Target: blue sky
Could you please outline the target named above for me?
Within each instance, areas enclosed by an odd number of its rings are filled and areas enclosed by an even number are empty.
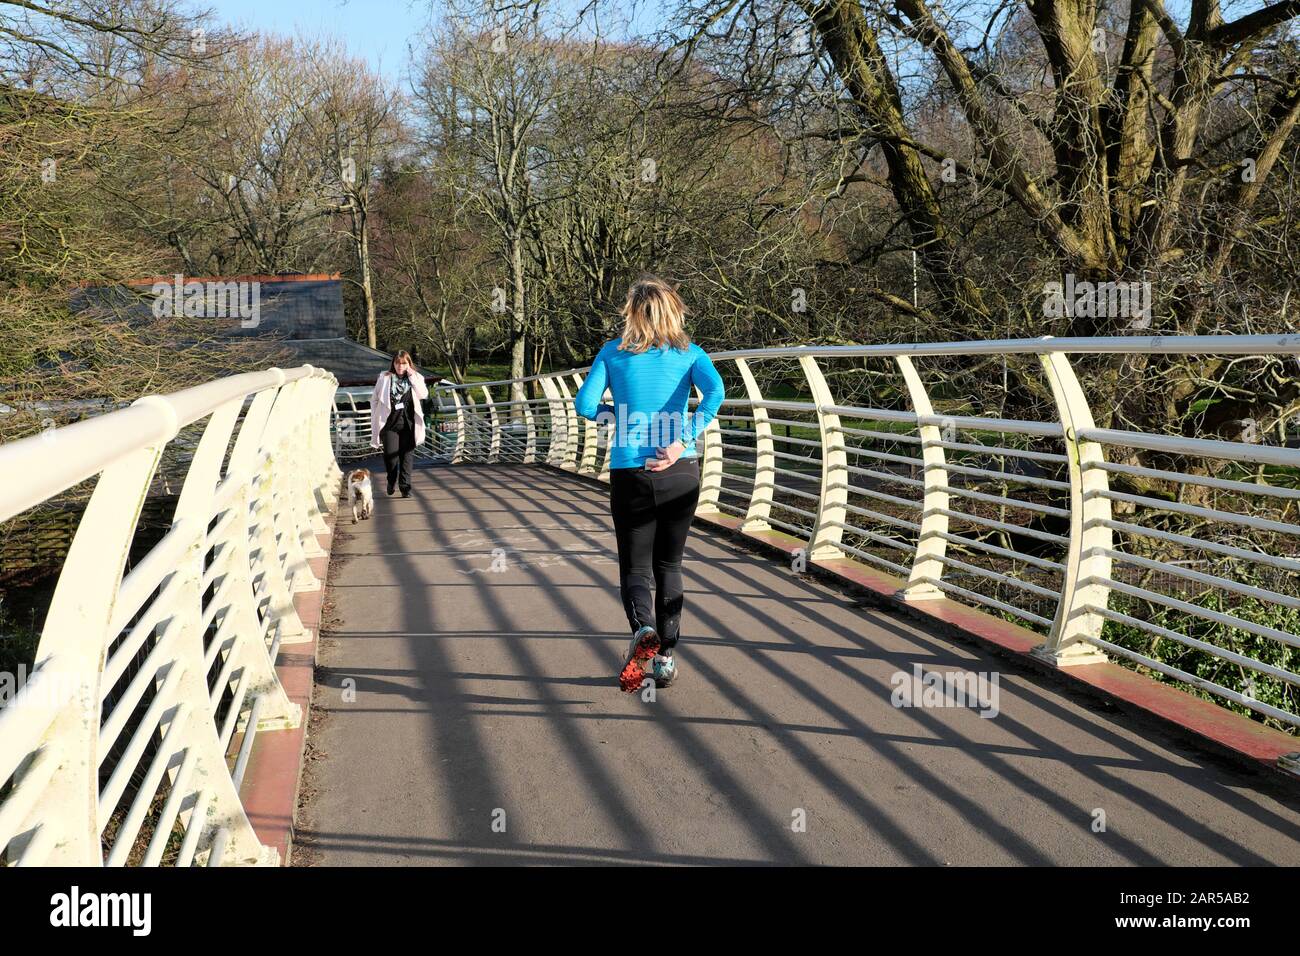
[[[289,35],[304,33],[310,36],[333,36],[342,40],[354,55],[363,57],[375,68],[394,81],[402,80],[406,64],[408,41],[422,30],[438,0],[205,0],[195,0],[196,6],[210,7],[218,19],[250,29]],[[664,0],[625,0],[619,7],[632,13],[634,31],[652,28],[663,15]],[[1258,0],[1226,0],[1225,17],[1230,20],[1262,5]],[[1179,24],[1186,23],[1191,0],[1166,0],[1166,7]]]
[[[428,17],[430,6],[427,0],[208,0],[207,5],[219,20],[249,29],[290,35],[301,33],[311,36],[333,36],[342,40],[354,55],[364,57],[374,67],[396,81],[401,78],[407,58],[407,41],[421,30]]]
[[[442,7],[436,0],[205,0],[194,0],[195,6],[211,9],[218,20],[251,30],[285,35],[332,36],[343,41],[353,55],[363,57],[375,68],[394,81],[402,80],[407,60],[408,41],[420,33],[434,10]],[[661,14],[660,0],[626,0],[618,6],[626,13],[631,12],[634,29],[643,29],[657,23]],[[605,20],[607,29],[612,21]]]

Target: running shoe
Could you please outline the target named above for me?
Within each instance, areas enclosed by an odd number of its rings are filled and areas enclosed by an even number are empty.
[[[619,683],[622,690],[630,693],[638,690],[646,676],[645,664],[653,659],[659,650],[660,643],[658,634],[652,627],[643,626],[633,634],[622,670],[619,677]]]
[[[651,665],[651,672],[657,688],[665,688],[671,685],[677,677],[677,672],[674,657],[662,654],[656,654]]]

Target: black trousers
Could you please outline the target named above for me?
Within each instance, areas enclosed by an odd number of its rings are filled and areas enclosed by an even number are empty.
[[[382,429],[380,435],[389,490],[396,487],[404,494],[410,493],[411,485],[411,472],[415,447],[414,424],[410,423],[404,428],[393,428],[386,424]]]
[[[617,539],[620,573],[620,592],[630,627],[634,630],[652,624],[660,636],[661,646],[666,651],[678,643],[683,606],[682,557],[700,492],[699,460],[685,457],[659,473],[640,468],[611,469],[610,474],[610,501]]]

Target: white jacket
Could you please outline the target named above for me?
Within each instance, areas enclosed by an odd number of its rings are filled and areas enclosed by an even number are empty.
[[[379,375],[372,395],[371,406],[371,447],[377,449],[381,447],[380,433],[391,412],[390,385],[389,381],[390,371],[385,371]],[[421,401],[428,398],[429,393],[423,376],[413,371],[410,376],[415,418],[415,442],[417,447],[423,445],[425,438],[425,426]]]

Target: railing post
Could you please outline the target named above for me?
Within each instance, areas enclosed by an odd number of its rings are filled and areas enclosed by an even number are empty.
[[[536,462],[537,444],[537,434],[532,407],[532,400],[526,398],[523,406],[523,414],[525,423],[526,437],[523,463],[532,463]]]
[[[308,387],[308,409],[305,422],[309,459],[309,480],[312,524],[315,533],[329,533],[329,525],[324,518],[336,508],[341,477],[330,436],[330,417],[333,400],[337,392],[337,381],[332,374],[315,368]]]
[[[39,805],[29,810],[10,846],[14,861],[22,862],[30,845],[37,841],[49,848],[43,859],[32,861],[45,866],[99,866],[103,859],[98,825],[99,743],[104,689],[101,685],[107,650],[107,633],[138,518],[164,447],[177,428],[170,406],[159,407],[160,398],[137,401],[157,407],[161,437],[156,444],[133,452],[103,470],[79,522],[54,591],[37,650],[34,673],[55,688],[76,685],[75,700],[66,702],[43,736],[43,747],[51,748],[54,765]],[[39,691],[35,676],[29,690]]]
[[[720,496],[723,468],[723,449],[720,444],[722,439],[719,420],[715,417],[706,428],[702,435],[697,436],[697,454],[699,454],[698,439],[703,437],[704,443],[700,471],[700,491],[696,510],[696,514],[714,514],[720,511],[718,504]],[[701,390],[695,388],[697,399],[702,399]]]
[[[249,476],[240,462],[232,458],[238,469],[221,480],[221,467],[243,398],[212,412],[191,462],[173,516],[173,528],[188,520],[204,530],[215,516],[210,513],[212,501],[219,488],[229,482],[237,491],[225,509],[233,514],[213,560],[225,563],[221,578],[231,598],[222,612],[222,628],[231,630],[234,640],[227,654],[234,657],[250,681],[248,696],[264,698],[260,729],[276,729],[299,726],[302,709],[288,697],[279,680],[265,640],[255,604],[249,550]],[[205,534],[200,530],[189,570],[197,589],[202,573]],[[191,635],[198,648],[193,663],[199,675],[204,674],[202,633]],[[194,600],[197,605],[203,596],[199,592]],[[198,632],[197,618],[191,623]]]
[[[268,601],[265,613],[272,619],[275,639],[281,644],[306,643],[312,639],[294,608],[290,579],[279,557],[280,545],[277,540],[275,522],[276,501],[273,473],[279,457],[267,448],[274,449],[270,418],[278,388],[269,388],[255,395],[244,417],[227,465],[227,474],[244,474],[253,511],[250,521],[257,527],[256,543],[257,559],[262,578],[261,588]],[[272,369],[282,379],[283,374],[279,369]]]
[[[918,417],[918,434],[921,440],[924,493],[919,535],[908,582],[901,592],[906,599],[918,599],[944,597],[943,591],[931,582],[943,576],[947,541],[943,536],[948,531],[949,519],[943,512],[949,509],[948,478],[944,448],[940,444],[945,438],[939,425],[922,423],[920,419],[935,416],[927,391],[910,358],[899,355],[896,360],[905,381],[913,411]]]
[[[211,791],[213,803],[208,807],[213,820],[198,823],[209,832],[223,825],[240,863],[275,864],[279,859],[278,851],[262,845],[250,823],[227,764],[224,747],[210,697],[204,644],[202,576],[209,511],[233,416],[223,425],[223,409],[211,416],[187,474],[175,512],[173,528],[185,520],[197,525],[194,540],[175,572],[182,582],[172,625],[179,627],[176,658],[170,668],[181,668],[166,723],[183,722],[175,731],[169,726],[164,743],[176,733],[178,750],[184,748],[197,787]],[[300,708],[288,700],[270,662],[252,600],[246,549],[236,549],[235,561],[244,561],[243,569],[234,565],[228,572],[236,582],[219,631],[231,630],[227,673],[241,666],[249,691],[244,700],[265,693],[272,708],[271,727],[297,726],[301,718]],[[246,484],[239,475],[243,491],[230,505],[236,512],[227,541],[237,536],[248,542]],[[111,851],[109,864],[124,863],[131,846],[118,842]],[[99,806],[101,827],[112,807]],[[282,393],[297,393],[290,383],[279,386]],[[290,458],[276,463],[282,468],[295,459]],[[283,434],[271,438],[284,443]]]
[[[744,383],[751,406],[755,437],[755,459],[751,497],[741,530],[748,532],[768,530],[776,476],[774,446],[771,426],[766,408],[762,405],[763,397],[757,381],[745,359],[737,359],[736,364]]]
[[[287,551],[286,576],[294,593],[317,590],[323,586],[311,569],[308,559],[308,551],[321,551],[313,534],[309,543],[305,538],[311,528],[304,525],[303,504],[299,486],[300,452],[295,440],[298,430],[295,416],[299,394],[295,381],[281,385],[272,408],[264,441],[268,441],[273,449],[269,478],[275,491],[274,519],[278,532],[279,545]]]
[[[455,407],[456,433],[451,460],[451,464],[458,464],[464,461],[466,437],[466,419],[462,400],[460,394],[460,389],[452,389],[451,393]]]
[[[583,439],[581,463],[578,468],[578,473],[583,475],[592,476],[596,475],[596,463],[598,451],[599,427],[595,421],[584,419],[582,423],[583,431]],[[582,388],[583,377],[579,372],[572,375],[575,387],[575,393]]]
[[[562,397],[562,402],[566,423],[566,438],[564,456],[560,463],[560,467],[566,470],[577,471],[578,431],[577,416],[573,401],[563,376],[557,376],[555,382]]]
[[[551,466],[560,467],[563,460],[564,449],[567,442],[567,421],[563,402],[554,381],[544,377],[539,380],[547,400],[549,416],[549,438],[546,462]]]
[[[1104,451],[1098,443],[1079,439],[1080,432],[1095,427],[1086,397],[1065,353],[1048,353],[1039,355],[1057,406],[1067,456],[1071,503],[1069,541],[1056,617],[1047,640],[1033,649],[1032,654],[1060,666],[1101,662],[1107,655],[1086,639],[1100,637],[1105,618],[1085,609],[1089,606],[1108,607],[1112,561],[1106,553],[1112,547],[1112,531],[1104,525],[1111,517],[1107,474],[1103,469],[1087,466],[1104,462]]]
[[[836,403],[814,356],[800,355],[800,364],[808,381],[817,413],[822,446],[822,474],[816,521],[811,533],[808,554],[810,561],[844,556],[839,546],[842,539],[848,493],[847,456],[838,414],[825,411]]]
[[[488,386],[482,386],[481,390],[485,397],[485,402],[488,408],[491,428],[487,461],[494,464],[499,460],[501,449],[501,424],[496,405],[492,397]]]
[[[352,407],[352,415],[351,419],[346,419],[343,412],[339,406],[338,393],[332,399],[331,420],[334,424],[332,432],[332,440],[335,456],[340,457],[344,455],[344,436],[349,427],[355,434],[356,426],[356,415],[355,402],[350,394],[345,394]],[[347,426],[343,424],[345,420],[350,421],[354,424]]]
[[[481,447],[481,425],[476,405],[473,399],[470,389],[466,388],[462,395],[464,413],[466,425],[466,442],[465,453],[468,460],[477,461],[482,458]]]
[[[313,435],[311,410],[315,404],[314,367],[311,375],[299,378],[290,384],[292,403],[287,423],[287,441],[290,461],[303,463],[303,467],[292,469],[289,483],[295,507],[293,512],[301,548],[308,557],[324,557],[326,553],[320,544],[316,534],[326,532],[328,528],[318,511],[316,495],[318,488],[312,466],[313,459],[312,440]]]
[[[306,417],[307,441],[315,472],[311,479],[311,496],[313,507],[313,527],[320,533],[328,533],[330,529],[324,518],[336,510],[342,476],[330,437],[330,411],[334,396],[337,392],[337,381],[331,373],[318,369],[313,372],[308,389],[310,409]]]

